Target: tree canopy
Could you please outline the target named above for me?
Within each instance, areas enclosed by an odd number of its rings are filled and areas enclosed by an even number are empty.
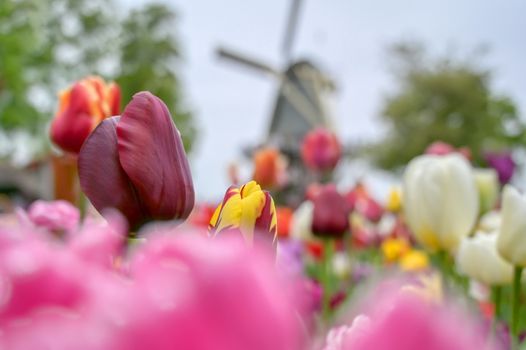
[[[5,133],[22,130],[38,137],[47,137],[46,128],[57,108],[57,93],[79,79],[92,74],[99,75],[108,80],[115,80],[121,85],[123,102],[127,103],[136,91],[149,90],[165,101],[183,137],[187,152],[191,149],[196,132],[192,115],[183,102],[177,71],[180,61],[179,44],[175,35],[176,14],[170,7],[158,4],[147,4],[142,7],[124,11],[116,6],[116,0],[2,0],[0,4],[0,132]]]
[[[381,112],[381,119],[387,130],[385,137],[371,148],[371,157],[379,167],[386,169],[395,169],[405,164],[414,157],[424,152],[428,145],[435,141],[443,141],[457,147],[467,146],[471,151],[475,162],[479,163],[483,161],[483,152],[497,148],[523,147],[525,137],[526,125],[520,118],[515,105],[510,98],[494,92],[491,83],[491,73],[489,69],[479,67],[472,59],[430,58],[420,45],[404,43],[393,46],[389,51],[394,63],[392,67],[398,82],[397,90],[386,97]]]

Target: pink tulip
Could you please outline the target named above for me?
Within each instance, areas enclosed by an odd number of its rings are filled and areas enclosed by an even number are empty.
[[[179,131],[175,126],[166,105],[157,97],[148,92],[141,92],[134,95],[133,99],[126,107],[121,117],[113,117],[105,120],[92,132],[81,149],[78,162],[81,187],[94,206],[100,211],[106,208],[115,208],[122,212],[128,220],[131,228],[135,229],[146,222],[154,220],[186,219],[191,212],[194,202],[194,192],[191,174]]]
[[[66,201],[60,200],[48,202],[42,200],[38,200],[33,203],[30,206],[27,213],[30,220],[34,225],[41,227],[54,232],[59,232],[59,233],[72,231],[76,229],[79,223],[80,215],[78,209]]]
[[[328,336],[325,350],[422,350],[467,350],[480,349],[495,350],[500,348],[488,342],[488,336],[482,332],[482,327],[458,308],[452,306],[434,304],[415,294],[410,292],[395,291],[390,289],[390,291],[374,295],[366,314],[355,320],[350,327],[346,326],[332,331]]]
[[[226,349],[230,350],[261,349],[300,349],[303,344],[294,302],[288,298],[285,281],[281,281],[276,273],[273,260],[262,251],[248,248],[239,237],[210,240],[197,236],[183,235],[176,237],[164,236],[153,238],[133,257],[130,270],[135,283],[133,292],[136,296],[129,310],[127,323],[120,329],[113,349]]]
[[[311,131],[304,137],[301,148],[301,154],[303,161],[308,168],[318,171],[332,171],[339,162],[342,152],[340,143],[336,135],[327,129],[318,128]]]

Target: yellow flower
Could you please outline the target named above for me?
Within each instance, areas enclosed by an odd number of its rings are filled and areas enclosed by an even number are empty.
[[[397,212],[401,210],[402,206],[402,193],[400,188],[395,188],[395,187],[390,190],[386,205],[386,209],[391,212]]]
[[[411,249],[409,244],[406,239],[400,238],[387,238],[382,242],[381,246],[381,250],[383,254],[384,258],[387,262],[392,262],[397,261],[405,254]]]
[[[425,269],[429,267],[429,259],[426,253],[420,250],[413,250],[415,249],[409,251],[402,256],[399,261],[399,265],[402,270],[407,271],[420,271]]]
[[[266,234],[272,238],[272,242],[275,243],[277,235],[277,220],[276,211],[273,199],[267,191],[262,191],[260,186],[255,181],[251,181],[239,188],[233,186],[228,189],[221,204],[216,209],[211,219],[209,226],[209,231],[214,237],[223,232],[227,232],[232,230],[240,232],[248,243],[252,244],[255,232]]]

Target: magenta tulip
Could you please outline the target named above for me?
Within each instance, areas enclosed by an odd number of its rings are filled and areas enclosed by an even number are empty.
[[[318,128],[309,132],[303,139],[301,147],[301,156],[304,163],[309,169],[322,172],[331,171],[335,168],[339,161],[342,153],[341,145],[336,135],[332,131],[322,128]]]
[[[93,205],[99,212],[106,208],[116,208],[124,214],[133,230],[149,220],[161,220],[186,219],[194,206],[194,191],[190,169],[179,132],[173,122],[167,107],[160,99],[148,92],[141,92],[136,94],[120,116],[105,119],[90,135],[80,151],[78,162],[80,182],[82,189]]]
[[[508,183],[514,175],[516,167],[516,164],[514,160],[510,151],[503,151],[499,152],[486,152],[485,157],[486,161],[489,167],[493,168],[497,173],[499,178],[499,182],[503,185]]]
[[[349,217],[351,209],[345,198],[339,193],[334,185],[327,185],[320,189],[320,192],[313,201],[314,206],[312,224],[312,231],[316,236],[331,238],[341,238],[349,228]]]

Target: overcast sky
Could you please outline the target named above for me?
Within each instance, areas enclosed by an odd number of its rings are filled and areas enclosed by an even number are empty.
[[[308,58],[317,63],[335,79],[339,89],[335,99],[334,118],[342,138],[356,142],[378,136],[380,128],[377,117],[382,97],[392,88],[392,80],[387,68],[385,49],[391,43],[405,39],[421,40],[432,52],[441,53],[452,50],[462,54],[481,44],[488,44],[492,51],[480,61],[495,70],[494,86],[497,90],[511,96],[518,104],[522,114],[526,119],[526,2],[522,0],[436,0],[430,1],[390,0],[304,0],[292,54],[293,58]],[[277,83],[271,78],[220,60],[215,55],[216,46],[223,45],[280,67],[283,63],[281,46],[291,0],[164,0],[176,8],[179,14],[177,30],[182,44],[184,63],[181,68],[186,101],[195,114],[200,128],[199,143],[191,161],[198,199],[216,199],[222,196],[228,183],[225,168],[229,162],[240,158],[240,151],[243,146],[252,145],[263,139],[274,103]],[[134,0],[140,4],[146,0]]]

